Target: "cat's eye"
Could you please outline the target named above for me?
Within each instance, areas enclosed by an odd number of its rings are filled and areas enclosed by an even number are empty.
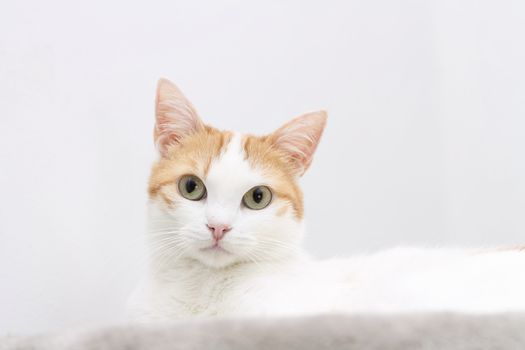
[[[254,210],[259,210],[264,208],[268,206],[272,199],[272,192],[268,187],[264,186],[256,186],[248,191],[243,197],[243,204],[247,207]]]
[[[197,201],[202,199],[206,194],[206,188],[201,180],[197,177],[193,175],[185,175],[179,180],[178,184],[178,188],[181,195],[185,198],[193,201]]]

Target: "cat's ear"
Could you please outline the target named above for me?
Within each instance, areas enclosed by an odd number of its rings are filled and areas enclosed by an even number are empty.
[[[158,82],[157,88],[155,113],[156,119],[154,134],[155,143],[161,155],[166,156],[169,146],[180,142],[185,137],[204,129],[204,124],[198,116],[192,104],[173,83],[166,79],[161,78]]]
[[[292,120],[281,127],[270,135],[274,146],[284,153],[294,172],[294,175],[299,176],[303,175],[308,168],[313,158],[313,155],[317,147],[326,124],[327,114],[325,111],[318,111],[303,115]]]

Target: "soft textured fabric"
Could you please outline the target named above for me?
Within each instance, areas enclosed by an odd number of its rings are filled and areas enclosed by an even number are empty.
[[[298,349],[302,350],[315,349],[403,350],[420,349],[431,350],[436,349],[459,350],[510,349],[525,349],[525,314],[475,315],[431,314],[417,315],[379,315],[355,316],[329,315],[282,319],[227,319],[199,320],[160,325],[135,325],[112,327],[98,330],[66,331],[59,334],[19,338],[14,337],[4,338],[0,343],[0,349],[85,350],[128,350],[143,349],[154,350],[231,349],[255,350],[264,349]]]

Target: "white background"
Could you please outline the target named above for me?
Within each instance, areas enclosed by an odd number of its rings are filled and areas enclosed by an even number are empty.
[[[316,256],[327,257],[403,244],[484,246],[525,243],[525,1],[402,1],[380,0],[322,1],[174,1],[144,3],[97,1],[78,3],[29,0],[3,2],[0,7],[0,332],[33,332],[122,321],[124,300],[136,281],[142,261],[142,238],[145,222],[146,180],[154,154],[152,139],[154,89],[158,77],[165,76],[177,83],[194,103],[205,120],[216,127],[263,134],[303,112],[324,108],[330,113],[328,126],[312,167],[303,180],[308,220],[307,246]]]

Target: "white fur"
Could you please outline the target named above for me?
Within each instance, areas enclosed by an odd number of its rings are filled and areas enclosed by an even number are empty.
[[[333,311],[342,312],[384,312],[429,311],[487,312],[525,310],[525,252],[513,251],[482,251],[451,249],[432,250],[409,248],[400,248],[370,255],[338,260],[314,261],[307,258],[300,248],[304,225],[293,216],[291,209],[283,216],[277,216],[277,205],[271,205],[262,210],[251,210],[240,206],[242,195],[255,185],[273,185],[261,173],[251,167],[244,157],[240,135],[235,135],[224,153],[212,163],[207,177],[203,179],[209,193],[205,201],[188,201],[173,191],[174,211],[158,200],[152,200],[149,205],[150,225],[149,237],[152,253],[150,273],[135,292],[130,301],[132,316],[138,320],[168,320],[192,316],[211,316],[298,315]],[[232,227],[223,240],[224,251],[205,249],[213,244],[211,235],[205,224],[211,219],[225,223]]]

